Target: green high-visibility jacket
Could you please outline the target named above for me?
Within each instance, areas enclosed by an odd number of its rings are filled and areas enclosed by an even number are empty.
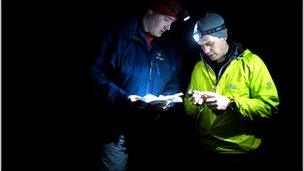
[[[264,62],[256,55],[251,52],[247,49],[240,55],[230,60],[225,65],[227,67],[218,81],[214,72],[204,59],[203,59],[196,64],[192,73],[191,80],[187,90],[212,91],[227,97],[235,102],[238,110],[226,110],[222,115],[217,115],[205,105],[199,106],[195,105],[188,100],[188,96],[185,97],[184,102],[187,114],[198,120],[197,124],[201,134],[200,140],[204,147],[223,153],[245,153],[259,147],[261,143],[261,139],[255,136],[250,129],[251,125],[258,119],[270,117],[274,111],[276,111],[279,104],[279,99],[277,90],[273,80]]]

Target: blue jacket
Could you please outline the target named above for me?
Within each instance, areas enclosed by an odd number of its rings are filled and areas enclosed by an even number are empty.
[[[133,18],[126,26],[113,30],[106,35],[100,47],[100,52],[96,62],[91,68],[91,72],[98,84],[99,88],[103,89],[110,105],[116,108],[119,104],[120,101],[126,101],[129,95],[136,95],[143,96],[148,94],[152,94],[156,96],[161,95],[175,94],[180,91],[180,66],[181,60],[175,48],[172,44],[166,43],[162,38],[155,38],[149,48],[141,24],[140,18]]]

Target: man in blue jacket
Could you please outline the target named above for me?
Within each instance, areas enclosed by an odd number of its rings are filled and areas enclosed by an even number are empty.
[[[148,115],[154,119],[157,115],[150,116],[156,114],[163,113],[171,109],[166,103],[162,103],[149,107],[140,105],[139,100],[144,96],[150,94],[157,97],[161,95],[172,95],[180,92],[180,58],[174,46],[159,38],[170,28],[172,23],[181,18],[184,13],[180,5],[177,1],[167,0],[149,6],[149,8],[141,18],[136,17],[130,20],[126,26],[113,30],[106,35],[100,47],[100,52],[96,62],[91,69],[92,75],[96,81],[99,89],[101,90],[100,96],[106,96],[107,100],[99,107],[104,108],[103,114],[107,114],[110,119],[108,123],[113,128],[114,138],[110,141],[104,144],[101,154],[101,170],[126,170],[128,157],[128,146],[127,141],[129,138],[127,130],[128,120],[133,119],[137,120],[145,118],[144,115]],[[137,129],[142,129],[138,126]]]

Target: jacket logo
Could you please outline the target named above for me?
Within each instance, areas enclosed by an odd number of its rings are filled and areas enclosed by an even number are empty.
[[[161,54],[162,53],[157,52],[156,57],[155,58],[159,60],[163,61],[164,59]]]
[[[230,90],[234,90],[237,89],[236,85],[234,84],[229,84],[227,88]]]
[[[266,88],[269,89],[273,88],[272,87],[272,82],[270,81],[269,80],[266,84]]]

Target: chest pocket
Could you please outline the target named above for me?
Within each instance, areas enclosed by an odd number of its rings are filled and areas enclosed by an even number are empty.
[[[143,50],[136,46],[132,44],[134,46],[129,46],[129,48],[123,50],[123,55],[119,61],[119,71],[122,78],[120,79],[125,80],[138,80],[142,78],[144,76],[142,75],[147,75],[149,72],[149,61],[147,56],[143,51]]]
[[[248,97],[250,93],[249,91],[248,76],[241,72],[234,72],[234,73],[228,76],[227,81],[225,84],[226,85],[224,89],[225,89],[227,95],[229,94],[233,95],[244,96]]]

